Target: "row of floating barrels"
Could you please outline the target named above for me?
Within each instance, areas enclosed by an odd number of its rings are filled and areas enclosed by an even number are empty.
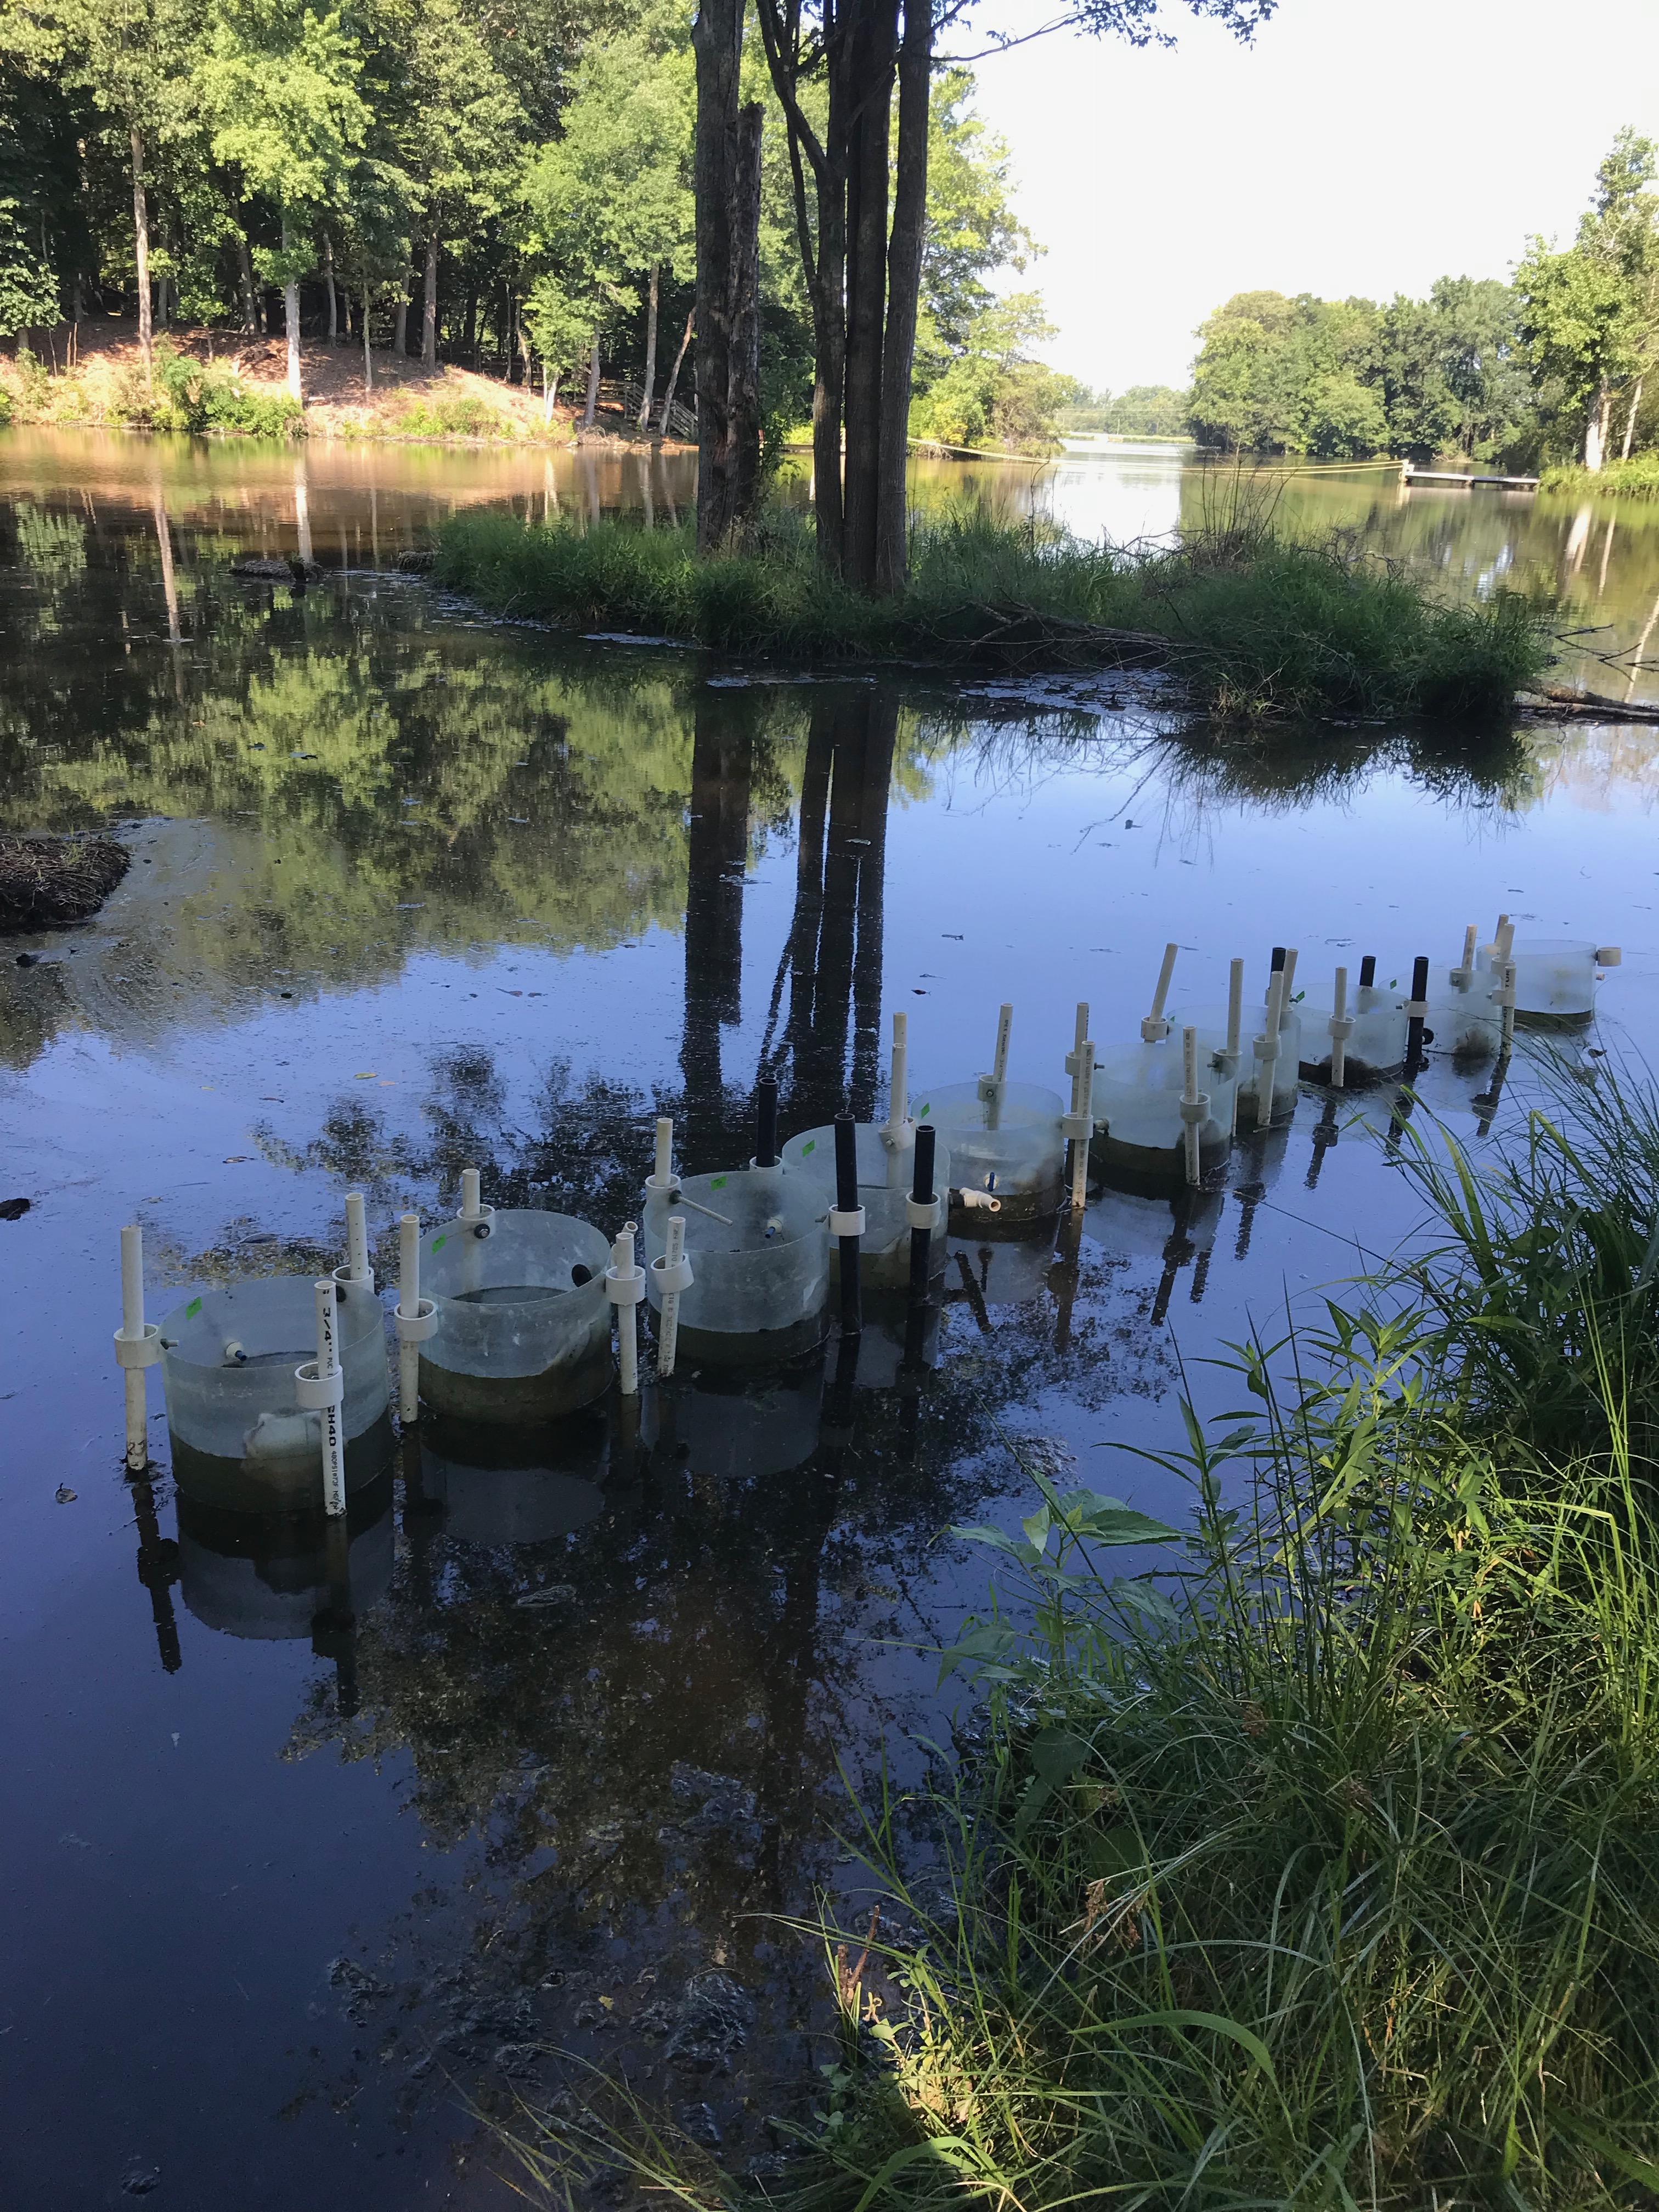
[[[1618,960],[1612,947],[1516,945],[1505,920],[1487,947],[1468,932],[1462,961],[1434,980],[1420,958],[1407,991],[1365,960],[1352,994],[1339,967],[1328,1007],[1295,992],[1296,951],[1276,950],[1261,1003],[1243,1005],[1243,963],[1233,963],[1227,1007],[1164,1012],[1176,948],[1169,946],[1139,1041],[1095,1055],[1081,1006],[1067,1067],[1072,1096],[1006,1076],[1013,1010],[1001,1008],[991,1073],[974,1081],[910,1093],[905,1016],[896,1015],[889,1121],[855,1128],[859,1266],[866,1291],[905,1292],[943,1268],[950,1231],[1016,1236],[1056,1214],[1070,1192],[1080,1205],[1088,1176],[1142,1190],[1198,1180],[1224,1159],[1237,1128],[1265,1125],[1293,1105],[1301,1079],[1352,1085],[1401,1073],[1429,1039],[1456,1055],[1500,1048],[1517,1017],[1572,1024],[1593,1012],[1597,967]],[[787,1361],[822,1340],[842,1251],[835,1128],[826,1125],[776,1143],[775,1085],[763,1078],[756,1158],[744,1168],[680,1179],[672,1170],[672,1123],[659,1121],[658,1158],[641,1212],[616,1246],[589,1222],[546,1210],[487,1208],[471,1170],[455,1218],[423,1227],[404,1216],[404,1279],[397,1316],[404,1420],[426,1408],[455,1424],[535,1427],[593,1402],[613,1380],[613,1322],[620,1321],[624,1389],[634,1388],[635,1305],[646,1296],[689,1358],[741,1367]],[[143,1446],[142,1367],[161,1361],[179,1486],[206,1502],[292,1510],[321,1501],[332,1511],[385,1464],[392,1437],[385,1310],[374,1285],[360,1196],[347,1199],[349,1262],[327,1283],[269,1276],[203,1291],[155,1326],[143,1321],[142,1267],[124,1267],[125,1313],[116,1352],[129,1372],[129,1455]],[[918,1197],[914,1173],[920,1129],[933,1130],[933,1192]],[[327,1355],[315,1335],[325,1303],[331,1317]],[[646,1265],[630,1267],[636,1233]],[[331,1423],[338,1454],[329,1474]]]

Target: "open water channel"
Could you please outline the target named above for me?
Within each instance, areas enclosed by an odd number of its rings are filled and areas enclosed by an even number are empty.
[[[159,1378],[150,1381],[155,1480],[123,1478],[117,1230],[144,1223],[152,1316],[227,1279],[337,1264],[343,1192],[364,1189],[386,1282],[400,1211],[452,1212],[463,1165],[483,1167],[486,1200],[577,1212],[611,1234],[637,1206],[655,1112],[673,1112],[690,1172],[746,1159],[757,1067],[779,1069],[787,1131],[881,1104],[890,1015],[908,1012],[916,1084],[970,1079],[988,1065],[1000,1001],[1015,1005],[1011,1075],[1060,1087],[1079,998],[1102,1044],[1135,1037],[1166,939],[1181,944],[1174,1000],[1216,1000],[1235,952],[1264,981],[1270,944],[1296,944],[1310,989],[1338,959],[1451,963],[1468,921],[1624,945],[1586,1051],[1659,1047],[1659,749],[1645,730],[1583,724],[1499,736],[1330,727],[1257,748],[1183,733],[1151,689],[1112,680],[961,689],[899,676],[835,681],[483,622],[392,565],[452,501],[684,507],[686,465],[356,447],[292,454],[13,433],[0,440],[0,827],[112,829],[135,861],[94,922],[5,943],[0,975],[0,1196],[29,1202],[0,1224],[0,1632],[7,1909],[0,1920],[0,2188],[16,2211],[148,2202],[206,2212],[507,2203],[485,2118],[570,2093],[572,2051],[659,2100],[740,2169],[769,2171],[824,2052],[820,1954],[777,1918],[857,1878],[835,1838],[884,1753],[902,1778],[965,1694],[929,1656],[985,1595],[986,1559],[948,1529],[1030,1508],[1002,1437],[1036,1439],[1053,1468],[1179,1519],[1179,1484],[1111,1446],[1176,1444],[1182,1363],[1201,1404],[1233,1401],[1206,1358],[1388,1250],[1413,1224],[1389,1091],[1332,1110],[1313,1089],[1194,1203],[1103,1194],[1070,1230],[954,1242],[929,1371],[905,1374],[886,1321],[868,1329],[854,1377],[817,1361],[742,1389],[696,1370],[635,1425],[615,1398],[532,1452],[406,1453],[354,1502],[345,1577],[320,1528],[203,1507],[172,1483]],[[1634,646],[1659,589],[1652,524],[1504,498],[1383,490],[1367,479],[1291,483],[1282,495],[1469,588],[1544,576]],[[1125,538],[1170,528],[1209,493],[1176,459],[1081,459],[1002,492]],[[1415,1115],[1479,1145],[1516,1125],[1534,1079],[1430,1057]],[[233,580],[233,553],[301,545],[328,574],[309,590]]]

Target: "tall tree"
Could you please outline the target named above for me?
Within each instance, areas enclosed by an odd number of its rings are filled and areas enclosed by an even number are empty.
[[[820,560],[860,589],[896,590],[904,579],[906,436],[925,234],[932,73],[938,30],[962,13],[962,0],[756,0],[773,86],[785,116],[795,181],[799,241],[812,308],[817,358],[813,404],[815,504]],[[1158,26],[1158,0],[1079,0],[1056,23],[1142,45],[1168,37]],[[1246,40],[1272,12],[1275,0],[1187,0],[1191,13],[1217,19]],[[890,143],[894,88],[897,87],[896,146]]]
[[[704,552],[729,547],[741,538],[759,489],[762,438],[759,373],[759,234],[762,190],[763,109],[742,100],[741,70],[745,0],[701,0],[693,29],[697,100],[694,160],[696,284],[695,308],[699,457],[696,543]]]
[[[1515,275],[1522,304],[1521,331],[1533,368],[1556,416],[1577,426],[1579,456],[1587,470],[1600,471],[1606,459],[1614,399],[1638,385],[1659,345],[1659,204],[1651,191],[1657,158],[1653,143],[1626,128],[1599,168],[1596,190],[1571,247],[1557,252],[1536,236]]]
[[[268,197],[279,212],[281,246],[264,254],[264,273],[283,288],[289,388],[295,399],[303,399],[300,345],[300,282],[316,264],[313,223],[321,213],[343,203],[355,156],[367,137],[371,118],[356,88],[360,53],[337,9],[319,16],[299,0],[218,0],[201,76],[204,102],[214,123],[213,148],[216,158],[237,167],[252,191]]]

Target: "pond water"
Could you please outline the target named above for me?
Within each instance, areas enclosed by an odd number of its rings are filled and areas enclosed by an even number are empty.
[[[112,827],[135,859],[102,914],[82,928],[7,940],[0,969],[1,1194],[30,1203],[4,1221],[4,1756],[12,1781],[0,2045],[8,2203],[401,2207],[510,2201],[478,2115],[560,2094],[573,2051],[663,2102],[740,2168],[766,2172],[823,2055],[820,1957],[775,1918],[845,1884],[843,1779],[917,1771],[913,1733],[939,1730],[963,1695],[927,1656],[983,1596],[986,1559],[947,1530],[1029,1507],[1003,1435],[1028,1439],[1054,1470],[1181,1518],[1179,1480],[1109,1447],[1175,1444],[1181,1379],[1209,1407],[1235,1389],[1204,1361],[1387,1251],[1413,1224],[1387,1089],[1334,1113],[1312,1086],[1194,1203],[1100,1193],[1075,1226],[954,1241],[924,1373],[904,1364],[902,1323],[877,1310],[852,1371],[835,1353],[738,1384],[710,1368],[531,1437],[428,1424],[331,1532],[181,1494],[152,1379],[153,1481],[123,1479],[117,1230],[144,1223],[152,1318],[215,1284],[339,1263],[343,1192],[364,1189],[383,1284],[403,1207],[453,1212],[464,1165],[483,1167],[486,1200],[573,1211],[611,1233],[637,1208],[657,1110],[674,1113],[688,1173],[746,1159],[760,1064],[779,1069],[785,1134],[881,1105],[890,1016],[908,1012],[915,1085],[970,1079],[989,1064],[1000,1001],[1015,1005],[1010,1076],[1059,1088],[1079,997],[1102,1047],[1135,1037],[1166,939],[1181,944],[1171,1004],[1224,998],[1228,959],[1294,943],[1310,996],[1338,959],[1452,960],[1468,921],[1624,945],[1592,1043],[1651,1053],[1659,1039],[1659,749],[1639,727],[1526,728],[1500,741],[1342,728],[1245,747],[1187,735],[1140,686],[822,680],[483,622],[388,565],[455,501],[638,503],[631,463],[522,456],[345,448],[293,455],[17,434],[0,440],[0,828]],[[1355,507],[1330,514],[1468,581],[1547,564],[1542,507]],[[1060,466],[1050,495],[1125,536],[1169,527],[1202,491],[1158,455]],[[1506,1085],[1433,1054],[1417,1110],[1477,1144],[1516,1125],[1534,1079],[1519,1058]],[[1655,583],[1644,524],[1620,514],[1607,558],[1597,522],[1577,573],[1627,630]],[[297,544],[300,509],[327,580],[307,591],[232,580],[234,551]],[[678,464],[651,481],[653,513],[690,495]]]

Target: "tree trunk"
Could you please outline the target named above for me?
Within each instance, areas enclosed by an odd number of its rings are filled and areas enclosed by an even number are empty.
[[[429,369],[436,367],[439,242],[434,234],[427,242],[424,274],[422,325],[422,362]]]
[[[399,357],[405,357],[407,349],[407,329],[410,300],[410,275],[406,269],[401,280],[394,329],[393,351]]]
[[[300,338],[300,288],[297,277],[289,276],[284,286],[283,294],[287,355],[287,381],[289,392],[293,398],[303,404],[303,389],[301,365]],[[282,246],[285,258],[292,252],[292,235],[289,217],[284,212],[282,223]]]
[[[648,428],[653,410],[655,386],[660,264],[653,262],[651,266],[648,288],[644,386],[636,426],[639,431],[645,432]]]
[[[237,241],[239,270],[243,298],[243,322],[245,334],[252,336],[257,333],[258,326],[257,289],[246,233],[239,228]]]
[[[593,338],[589,366],[583,427],[591,432],[595,426],[602,367],[600,338],[597,331]]]
[[[331,345],[338,343],[337,305],[331,244],[331,238],[325,234],[324,243],[323,271],[328,304],[328,339]]]
[[[744,0],[702,0],[693,29],[697,94],[695,151],[695,191],[697,270],[695,308],[699,460],[696,537],[700,553],[726,547],[741,537],[758,489],[760,428],[755,337],[758,329],[757,298],[759,155],[763,118],[757,105],[740,111],[739,73]]]
[[[550,371],[544,356],[544,425],[551,422],[554,415],[559,379],[556,374]]]
[[[845,522],[844,580],[856,588],[870,590],[875,583],[878,503],[882,370],[887,276],[886,263],[890,132],[896,0],[861,0],[850,28],[848,61],[853,109],[848,131],[848,240],[844,490]]]
[[[149,217],[143,178],[143,144],[141,132],[136,125],[131,129],[131,140],[135,231],[138,341],[147,390],[153,375],[153,330],[149,268]]]
[[[669,433],[670,419],[679,376],[693,334],[695,324],[695,306],[688,313],[685,327],[664,396],[659,425],[659,438],[665,438]]]
[[[908,548],[908,428],[926,222],[926,197],[933,24],[933,0],[904,0],[904,33],[898,62],[898,132],[893,222],[888,260],[889,299],[882,367],[876,589],[884,594],[899,591],[906,578]]]
[[[372,396],[374,389],[374,378],[371,337],[370,292],[366,283],[362,293],[362,330],[365,369],[365,385],[366,395]]]
[[[1633,437],[1645,379],[1644,373],[1636,380],[1626,420],[1620,459],[1627,461],[1632,454]]]
[[[1600,472],[1604,464],[1607,440],[1607,415],[1611,404],[1611,389],[1605,377],[1598,384],[1586,421],[1582,464],[1589,472]]]

